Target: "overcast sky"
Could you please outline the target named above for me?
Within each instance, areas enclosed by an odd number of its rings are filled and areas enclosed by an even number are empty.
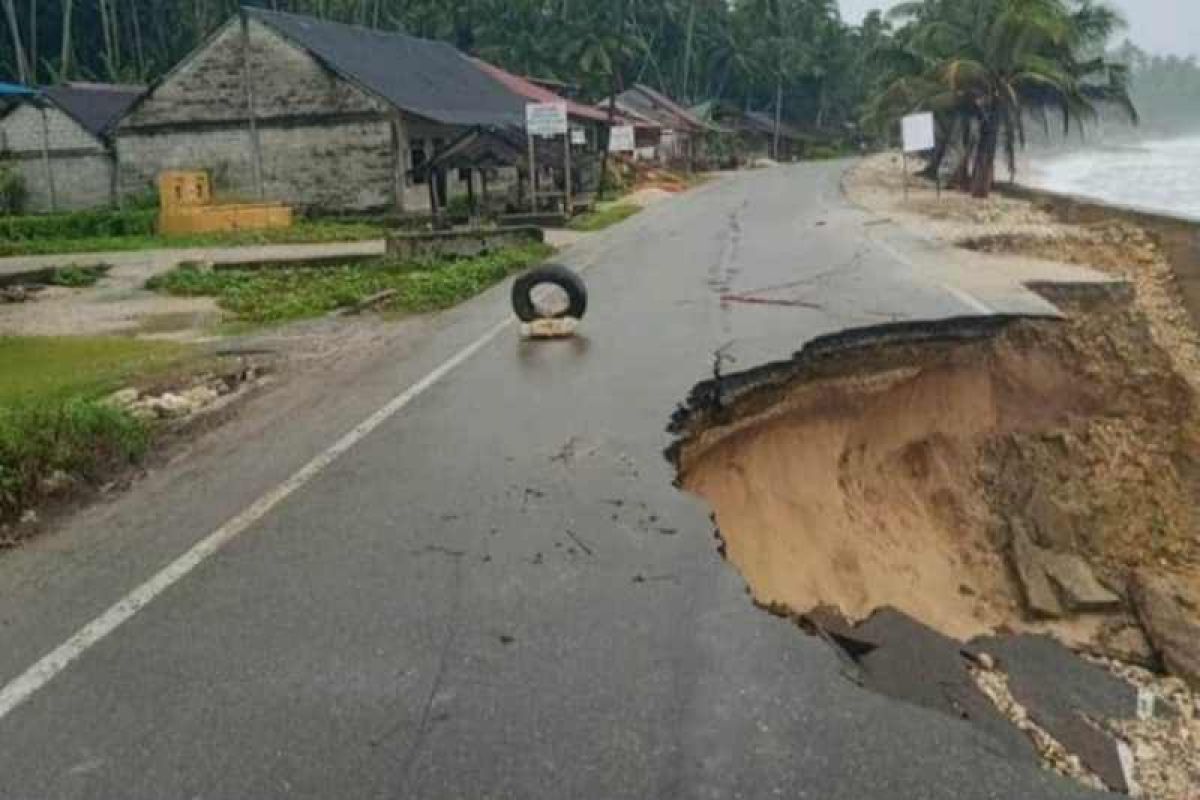
[[[1154,52],[1200,56],[1200,0],[1109,0],[1112,4],[1121,10],[1130,24],[1129,35],[1140,47]],[[849,21],[858,22],[869,9],[884,7],[894,4],[888,0],[840,0],[844,16]]]

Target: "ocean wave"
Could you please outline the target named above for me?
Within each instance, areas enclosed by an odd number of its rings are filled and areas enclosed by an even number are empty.
[[[1200,136],[1166,140],[1145,142],[1135,147],[1098,147],[1033,161],[1025,182],[1047,190],[1091,197],[1103,201],[1200,219]]]

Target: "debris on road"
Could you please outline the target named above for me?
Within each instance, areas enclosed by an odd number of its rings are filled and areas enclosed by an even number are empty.
[[[532,269],[518,277],[513,283],[511,295],[512,306],[515,314],[524,325],[523,331],[541,338],[554,338],[573,335],[576,327],[586,314],[588,305],[588,295],[586,286],[580,276],[565,266],[554,264],[547,264]]]
[[[1019,635],[991,637],[971,642],[967,647],[971,653],[988,653],[1006,676],[1006,685],[1015,701],[1027,712],[1028,720],[1071,755],[1065,765],[1073,777],[1095,775],[1112,791],[1128,793],[1131,788],[1122,765],[1119,742],[1103,726],[1108,722],[1137,719],[1139,694],[1132,685],[1080,657],[1055,640],[1047,636]]]
[[[181,421],[214,411],[226,405],[252,385],[261,382],[268,374],[267,358],[249,360],[240,358],[231,360],[224,369],[187,378],[183,384],[153,387],[142,390],[135,387],[127,387],[112,394],[107,400],[108,404],[128,411],[139,419],[147,422],[160,421]]]
[[[1139,713],[1136,719],[1111,722],[1110,729],[1128,743],[1133,769],[1133,776],[1142,796],[1151,800],[1194,800],[1200,792],[1200,697],[1179,678],[1158,675],[1148,670],[1110,659],[1099,659],[1097,663],[1137,688],[1139,693]]]
[[[1095,790],[1102,791],[1106,789],[1104,782],[1084,765],[1081,759],[1070,751],[1031,718],[1028,710],[1013,695],[1007,676],[991,662],[987,662],[980,658],[969,669],[978,687],[992,702],[1001,714],[1006,718],[1032,742],[1044,766],[1063,776],[1073,779]]]

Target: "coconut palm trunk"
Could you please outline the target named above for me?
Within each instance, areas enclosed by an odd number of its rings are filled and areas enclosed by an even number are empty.
[[[987,110],[982,113],[980,123],[979,140],[976,150],[972,178],[972,195],[977,198],[989,198],[994,181],[995,163],[998,151],[1000,130],[995,111]]]
[[[4,10],[15,54],[15,64],[19,81],[23,84],[27,84],[30,79],[30,75],[26,52],[24,48],[14,0],[4,0]]]

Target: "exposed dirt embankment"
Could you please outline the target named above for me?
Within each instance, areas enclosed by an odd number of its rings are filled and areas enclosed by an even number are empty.
[[[1080,556],[1117,601],[1132,569],[1168,567],[1200,580],[1200,544],[1195,538],[1200,449],[1195,398],[1124,291],[1094,288],[1050,295],[1069,314],[1066,321],[1015,320],[969,339],[875,344],[823,355],[820,344],[799,356],[783,379],[766,377],[724,404],[709,386],[676,421],[683,438],[676,454],[683,486],[711,503],[731,562],[743,573],[759,603],[800,615],[824,604],[856,620],[891,605],[960,640],[1002,627],[1039,627],[1013,566],[1013,537],[1028,529],[1034,549]],[[1100,642],[1099,626],[1113,617],[1064,613],[1056,628],[1067,640]]]

